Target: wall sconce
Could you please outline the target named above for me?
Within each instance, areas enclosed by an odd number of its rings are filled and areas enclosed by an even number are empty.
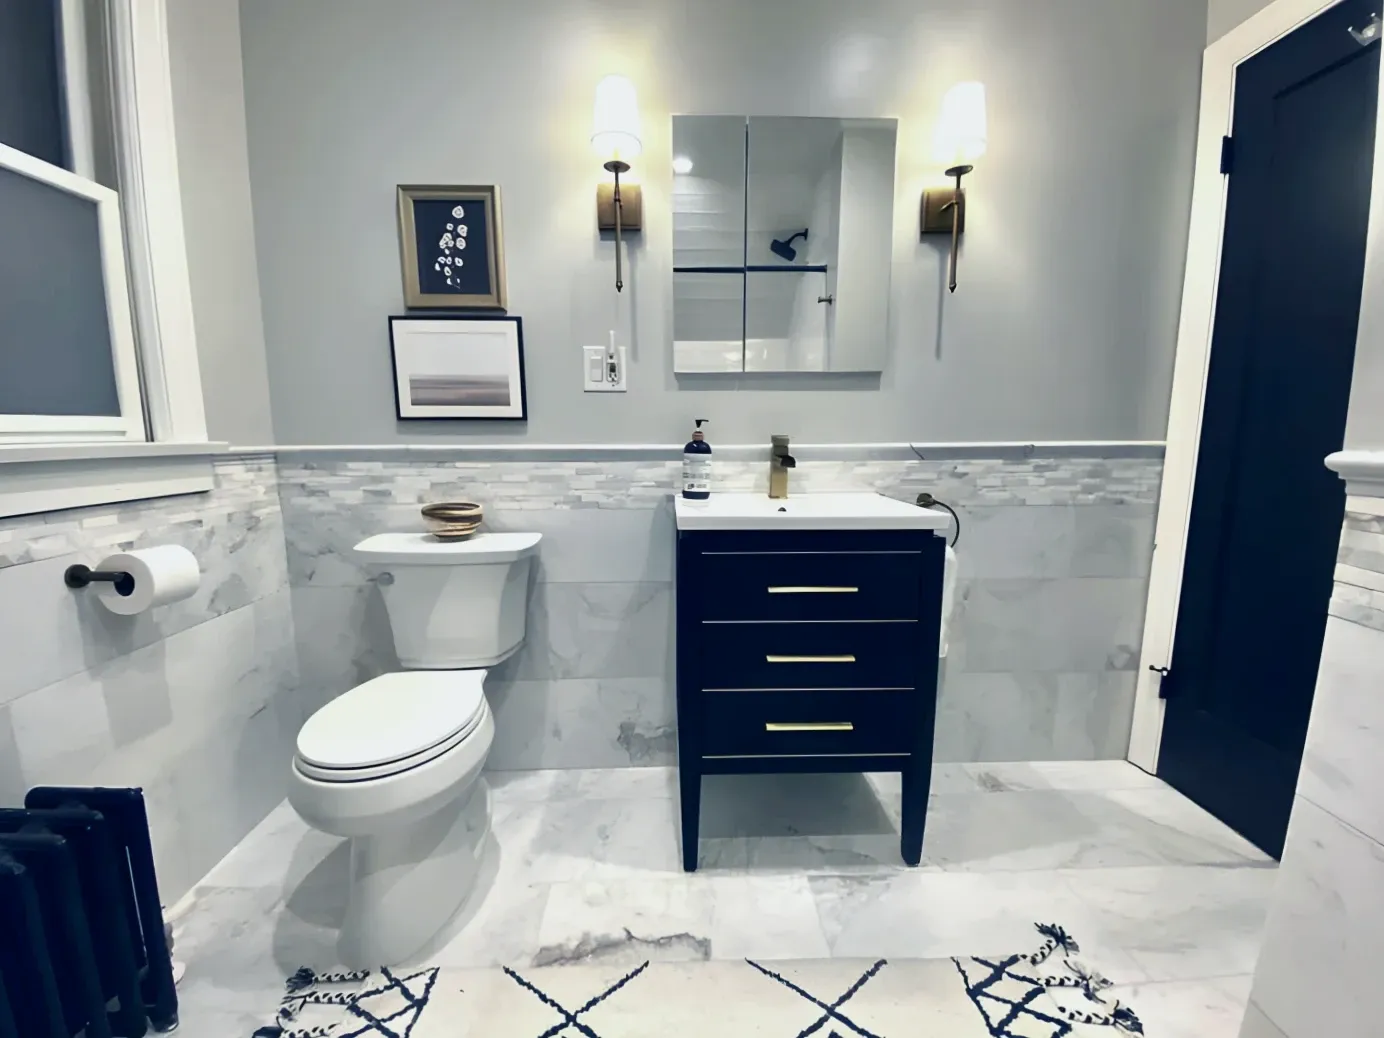
[[[639,231],[642,224],[642,194],[637,184],[621,185],[620,176],[630,170],[630,160],[641,155],[642,145],[635,87],[627,77],[610,75],[602,79],[596,89],[591,142],[594,151],[603,161],[603,168],[615,175],[613,184],[598,184],[597,201],[598,230],[614,231],[616,250],[616,292],[623,289],[622,262],[622,236],[624,231]]]
[[[950,233],[952,237],[949,274],[949,290],[954,293],[957,286],[957,267],[960,235],[965,226],[965,198],[961,178],[974,170],[973,161],[984,155],[987,143],[987,125],[985,87],[981,82],[964,82],[954,85],[944,96],[941,115],[934,138],[934,159],[947,165],[945,175],[955,181],[954,187],[927,189],[923,195],[920,219],[920,235]]]

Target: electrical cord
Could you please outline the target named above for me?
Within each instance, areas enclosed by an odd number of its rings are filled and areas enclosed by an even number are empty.
[[[923,492],[918,495],[916,502],[918,506],[928,508],[936,506],[944,509],[952,516],[955,527],[955,534],[950,544],[954,549],[959,540],[961,529],[961,522],[958,514],[951,506],[937,499],[929,493]]]
[[[916,503],[919,507],[930,507],[939,506],[947,511],[953,519],[955,527],[955,534],[950,545],[954,549],[959,541],[961,530],[961,523],[958,513],[949,505],[937,499],[931,493],[923,492],[917,496]],[[927,460],[914,444],[909,443],[910,448],[920,460]]]

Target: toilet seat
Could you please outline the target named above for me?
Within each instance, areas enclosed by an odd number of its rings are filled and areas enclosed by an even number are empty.
[[[304,775],[322,782],[356,782],[397,775],[431,761],[462,743],[480,724],[485,713],[483,686],[486,670],[403,671],[383,675],[357,686],[321,708],[305,723],[298,736],[295,766]]]

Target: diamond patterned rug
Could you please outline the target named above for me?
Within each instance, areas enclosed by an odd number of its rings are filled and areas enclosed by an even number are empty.
[[[291,978],[277,1020],[256,1032],[256,1038],[702,1038],[707,1036],[785,1038],[1117,1038],[1144,1033],[1136,1013],[1108,993],[1109,982],[1076,960],[1077,944],[1059,925],[1039,925],[1037,950],[1000,956],[939,959],[649,962],[636,967],[593,965],[530,968],[380,970],[318,975],[302,969]]]

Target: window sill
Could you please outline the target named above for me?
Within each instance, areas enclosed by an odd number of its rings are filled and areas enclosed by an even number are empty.
[[[0,518],[207,491],[213,488],[212,459],[228,449],[225,443],[67,443],[0,446]]]

